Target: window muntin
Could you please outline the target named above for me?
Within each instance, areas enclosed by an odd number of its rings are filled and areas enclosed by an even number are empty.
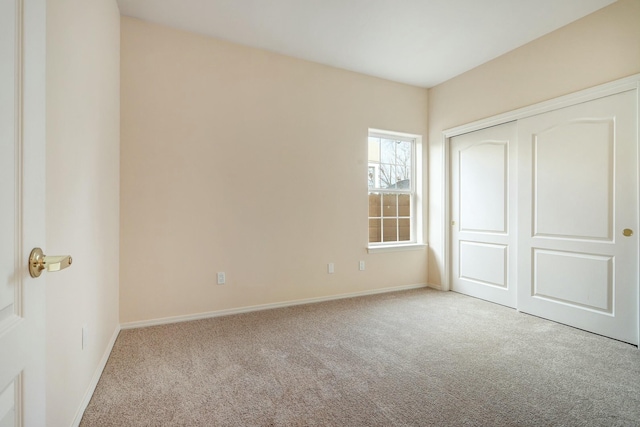
[[[415,164],[416,138],[378,132],[370,132],[368,142],[368,187],[369,209],[369,245],[416,243],[415,177]]]

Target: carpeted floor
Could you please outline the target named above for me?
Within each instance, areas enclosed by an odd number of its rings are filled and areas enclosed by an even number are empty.
[[[140,329],[122,331],[80,426],[546,426],[640,426],[640,352],[636,347],[521,313],[511,309],[450,292],[421,289]]]

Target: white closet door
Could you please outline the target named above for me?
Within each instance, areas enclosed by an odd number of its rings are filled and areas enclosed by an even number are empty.
[[[454,137],[450,141],[452,213],[452,231],[451,235],[452,249],[452,290],[511,307],[516,306],[516,255],[515,211],[516,189],[516,149],[517,125],[513,122]]]
[[[518,310],[638,345],[638,162],[636,92],[630,91],[542,114],[518,121],[519,166]]]

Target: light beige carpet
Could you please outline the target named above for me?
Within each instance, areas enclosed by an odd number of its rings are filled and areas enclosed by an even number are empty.
[[[429,290],[414,290],[133,330],[122,331],[80,426],[521,426],[640,426],[640,352],[636,347],[531,316],[504,307],[454,293]]]

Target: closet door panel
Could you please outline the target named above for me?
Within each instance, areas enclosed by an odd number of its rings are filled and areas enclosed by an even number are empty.
[[[519,191],[518,268],[518,309],[522,311],[631,343],[638,344],[638,171],[636,91],[628,91],[520,120],[518,126],[519,154],[518,171]]]
[[[452,220],[451,234],[452,250],[452,290],[515,308],[516,299],[515,274],[515,201],[516,160],[515,145],[517,127],[514,122],[454,137],[450,140]]]

